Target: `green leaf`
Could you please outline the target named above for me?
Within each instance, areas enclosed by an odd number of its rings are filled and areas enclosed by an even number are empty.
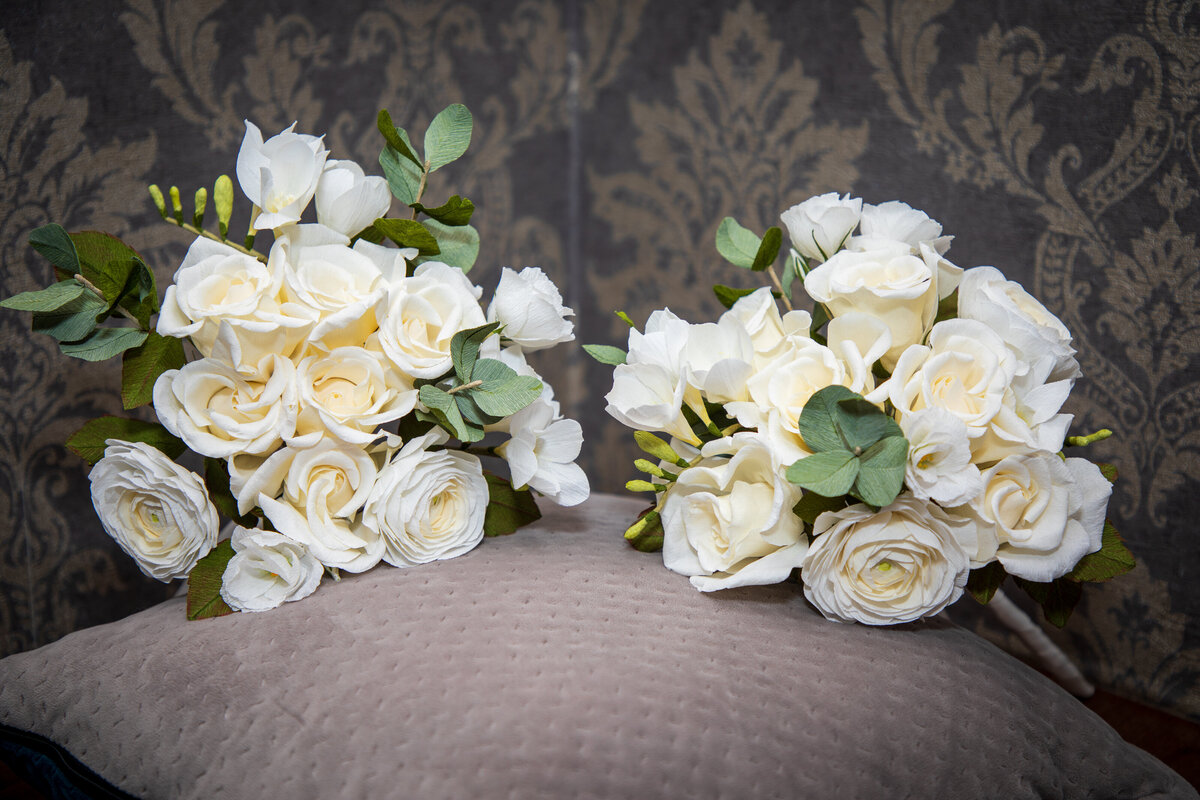
[[[626,363],[627,357],[627,352],[615,346],[590,344],[582,346],[585,352],[598,362],[602,364],[615,366]]]
[[[661,461],[672,463],[682,467],[688,467],[688,461],[681,457],[668,443],[651,432],[645,431],[634,431],[634,438],[640,449]]]
[[[162,373],[169,370],[182,368],[186,362],[182,340],[174,337],[165,337],[151,331],[142,346],[125,351],[123,358],[121,395],[124,409],[132,409],[152,402],[154,383]]]
[[[425,214],[443,224],[454,227],[468,224],[475,209],[473,202],[456,194],[452,196],[446,203],[435,208],[430,208],[420,203],[412,203],[410,207]]]
[[[53,223],[38,228],[31,232],[28,239],[30,246],[49,261],[68,278],[80,272],[79,258],[69,234],[61,225]]]
[[[98,231],[84,231],[69,234],[78,256],[81,271],[84,277],[99,289],[110,306],[115,304],[125,293],[131,273],[140,262],[144,267],[144,261],[136,251],[114,236]]]
[[[814,525],[816,520],[822,513],[836,511],[844,508],[849,504],[845,496],[828,497],[809,491],[803,494],[800,500],[793,508],[793,513],[810,526]]]
[[[715,242],[718,252],[728,261],[742,268],[753,268],[761,243],[759,237],[739,224],[731,217],[725,217],[720,224],[716,233]]]
[[[816,451],[843,450],[846,446],[834,423],[838,415],[837,403],[841,400],[858,397],[852,390],[840,385],[831,385],[820,390],[812,395],[806,403],[798,421],[798,429],[809,449]]]
[[[187,615],[188,620],[198,620],[217,617],[235,613],[221,597],[220,590],[225,570],[229,562],[235,553],[229,540],[225,540],[220,543],[194,566],[188,576]]]
[[[1098,463],[1097,465],[1100,470],[1102,475],[1111,483],[1115,484],[1119,476],[1116,466],[1110,463]]]
[[[52,337],[61,342],[72,342],[86,339],[96,328],[98,318],[107,308],[107,303],[90,291],[86,291],[75,299],[50,312],[34,312],[32,319],[32,330]]]
[[[82,296],[87,290],[75,280],[71,279],[52,284],[47,288],[40,290],[20,293],[0,302],[0,307],[18,310],[43,313],[57,310],[68,303]]]
[[[412,220],[389,218],[379,218],[374,223],[374,228],[401,247],[415,247],[421,255],[436,255],[441,253],[438,242],[422,223]]]
[[[1094,582],[1103,582],[1133,569],[1136,565],[1135,557],[1124,543],[1122,538],[1110,521],[1106,520],[1103,528],[1101,548],[1097,551],[1084,556],[1066,577],[1073,581]]]
[[[934,324],[943,321],[957,318],[958,314],[958,291],[956,288],[951,294],[939,301],[935,317]]]
[[[421,257],[417,259],[417,264],[432,260],[439,261],[458,268],[465,272],[469,271],[477,259],[480,247],[480,240],[478,231],[472,225],[448,226],[434,220],[425,220],[422,224],[435,236],[441,253],[437,258]]]
[[[1039,604],[1047,621],[1059,628],[1063,628],[1082,595],[1082,586],[1077,582],[1063,578],[1047,583],[1034,582],[1014,577],[1015,583]]]
[[[511,534],[519,528],[529,524],[541,518],[541,513],[531,492],[527,489],[514,489],[509,480],[486,471],[484,476],[488,483],[489,501],[485,514],[484,527],[484,535],[488,537]]]
[[[864,452],[859,460],[859,471],[853,487],[862,499],[869,504],[878,507],[886,506],[893,502],[902,488],[909,442],[902,436],[890,436],[875,443]]]
[[[786,476],[789,481],[817,494],[832,498],[846,494],[854,484],[860,468],[859,459],[852,453],[845,450],[831,450],[816,453],[799,460],[787,469]]]
[[[397,434],[406,442],[424,435],[437,425],[433,422],[419,419],[416,411],[402,417],[397,428]]]
[[[214,187],[214,206],[217,216],[219,234],[222,240],[227,238],[229,223],[232,215],[234,198],[232,181],[228,175],[221,175],[216,180]]]
[[[150,330],[149,320],[151,316],[159,310],[157,291],[154,276],[147,266],[139,259],[135,261],[119,297],[119,305],[129,311],[136,319],[143,330]]]
[[[653,506],[640,514],[638,520],[625,531],[624,538],[637,550],[643,552],[656,552],[661,550],[663,546],[664,534],[661,516]]]
[[[818,303],[815,304],[810,327],[810,336],[815,341],[823,345],[827,343],[826,337],[819,332],[832,318],[825,305]]]
[[[901,429],[895,420],[885,414],[881,409],[859,396],[839,400],[833,408],[833,422],[847,449],[854,451],[858,449],[865,450],[886,437],[903,436]]]
[[[782,233],[780,228],[773,226],[766,231],[756,252],[750,268],[754,271],[765,271],[774,264],[782,243]]]
[[[756,288],[735,288],[719,284],[713,285],[713,291],[719,302],[727,309],[731,309],[736,301],[755,292]]]
[[[479,380],[484,382],[479,386],[468,390],[472,399],[484,413],[497,417],[507,417],[526,407],[540,396],[543,388],[542,383],[534,377],[518,375],[504,363],[494,359],[480,359],[475,364],[471,374],[471,382]]]
[[[471,425],[464,420],[455,401],[453,396],[433,385],[420,386],[419,399],[430,411],[441,427],[463,442],[475,442],[483,438],[484,433],[482,428]]]
[[[471,396],[469,391],[460,391],[453,395],[459,411],[465,421],[471,425],[480,428],[497,423],[503,418],[487,414],[482,410]]]
[[[118,355],[130,349],[141,346],[147,340],[148,332],[131,328],[100,328],[87,338],[76,342],[60,342],[60,349],[63,354],[88,361],[103,361]]]
[[[187,450],[185,444],[160,424],[134,419],[105,416],[90,421],[68,439],[65,445],[91,465],[103,458],[106,440],[113,439],[129,442],[141,442],[154,447],[173,459],[177,458]]]
[[[989,602],[1006,578],[1007,574],[1002,564],[998,560],[981,567],[970,571],[966,589],[978,603],[985,605]]]
[[[407,134],[404,130],[395,125],[387,109],[381,109],[377,116],[377,126],[384,138],[388,146],[395,150],[419,169],[424,170],[424,165],[414,152]]]
[[[379,161],[392,193],[397,199],[406,204],[417,202],[424,172],[423,165],[419,164],[412,155],[413,148],[406,132],[402,129],[396,128],[397,135],[402,139],[409,151],[408,155],[387,144],[380,153]]]
[[[781,283],[784,295],[790,299],[793,295],[793,282],[798,276],[798,263],[796,259],[793,255],[789,255],[785,260],[784,270],[781,279]]]
[[[205,484],[211,501],[220,514],[244,527],[251,528],[258,522],[253,514],[248,514],[243,516],[238,513],[237,500],[233,495],[230,486],[230,478],[227,464],[224,460],[205,457]]]
[[[431,122],[426,132],[424,140],[425,155],[431,172],[454,161],[464,154],[471,141],[473,123],[471,114],[465,105],[455,103],[447,107],[437,114]]]
[[[472,380],[472,371],[477,360],[480,347],[485,340],[489,336],[500,327],[500,323],[494,322],[470,329],[461,330],[452,337],[450,348],[450,352],[456,375],[462,384]]]

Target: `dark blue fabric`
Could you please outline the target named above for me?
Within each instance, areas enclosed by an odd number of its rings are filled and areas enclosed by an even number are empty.
[[[134,800],[133,796],[114,787],[57,744],[43,737],[0,724],[0,759],[32,786],[53,800]]]

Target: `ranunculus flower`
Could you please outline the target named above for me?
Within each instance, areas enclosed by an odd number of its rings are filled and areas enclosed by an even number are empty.
[[[232,365],[210,358],[192,361],[180,369],[164,371],[156,381],[153,394],[156,415],[165,428],[202,456],[225,459],[240,453],[261,454],[274,450],[295,432],[298,406],[294,364],[280,355],[266,355],[251,374],[239,373]]]
[[[824,261],[838,251],[858,225],[863,206],[861,198],[851,198],[849,194],[839,198],[836,191],[811,198],[782,212],[781,218],[787,229],[794,248],[811,263]]]
[[[801,520],[791,510],[801,496],[801,489],[787,481],[778,462],[759,434],[741,433],[703,445],[701,462],[683,472],[667,490],[661,510],[664,533],[663,560],[666,567],[689,578],[693,586],[702,591],[783,582],[801,562],[808,547]]]
[[[232,608],[238,611],[255,612],[269,610],[291,601],[299,600],[313,593],[320,583],[325,568],[302,545],[276,532],[248,529],[238,526],[233,531],[231,542],[235,554],[229,561],[223,574],[220,592],[222,599]]]
[[[315,191],[318,222],[348,236],[354,236],[372,224],[376,219],[386,216],[391,204],[392,197],[385,178],[377,176],[366,176],[363,170],[357,163],[347,160],[328,160],[325,164]]]
[[[922,500],[931,500],[947,507],[961,505],[973,499],[982,489],[983,485],[979,469],[971,460],[971,451],[966,424],[955,415],[940,407],[930,407],[905,416],[901,419],[901,428],[909,444],[905,476],[905,483],[915,497]]]
[[[386,544],[385,561],[397,567],[412,566],[459,556],[474,548],[483,539],[483,527],[489,492],[478,457],[457,451],[428,449],[447,440],[445,433],[435,429],[425,436],[409,440],[381,471],[363,509],[363,524],[380,535]]]
[[[948,516],[937,507],[903,492],[891,505],[876,511],[862,504],[819,515],[813,530],[817,534],[803,560],[801,573],[807,598],[827,619],[846,622],[856,621],[871,625],[887,625],[912,621],[936,614],[961,596],[970,570],[970,558],[959,539],[970,541],[969,524]]]
[[[377,427],[400,418],[414,409],[419,396],[410,379],[390,366],[381,355],[359,347],[339,347],[324,355],[312,355],[302,360],[295,371],[301,408],[296,433],[307,444],[310,436],[313,441],[326,433],[345,442],[362,445],[378,439]]]
[[[264,142],[259,128],[246,120],[246,132],[237,159],[236,175],[243,192],[261,211],[254,224],[256,230],[274,229],[298,221],[314,195],[329,152],[323,146],[321,137],[294,133],[295,123]]]
[[[160,451],[146,444],[109,439],[106,443],[105,455],[92,469],[89,476],[93,504],[105,530],[148,576],[164,582],[187,576],[196,563],[216,545],[218,533],[218,513],[210,501],[203,479],[179,466]]]
[[[583,439],[581,427],[577,421],[560,417],[557,413],[557,404],[541,397],[506,419],[511,438],[495,449],[508,463],[511,470],[512,485],[519,489],[526,486],[539,492],[560,506],[574,506],[586,500],[590,491],[587,476],[575,462],[579,455]]]
[[[990,544],[995,556],[1009,574],[1036,582],[1049,582],[1071,571],[1083,556],[1100,549],[1106,509],[1113,488],[1094,463],[1078,458],[1062,459],[1054,453],[1044,452],[1025,456],[1009,456],[983,472],[984,490],[963,511],[975,519],[979,525],[981,547]],[[981,561],[991,560],[986,548],[978,555]]]
[[[483,290],[472,285],[463,271],[440,262],[426,262],[417,267],[413,275],[394,284],[376,308],[379,327],[379,343],[384,353],[404,373],[414,378],[438,378],[451,368],[450,342],[458,331],[483,326],[486,321],[478,300]]]
[[[574,315],[573,310],[564,306],[561,293],[540,268],[530,267],[518,273],[506,267],[502,271],[501,277],[488,311],[487,321],[503,323],[502,335],[528,351],[535,351],[574,340],[573,324],[565,318]]]

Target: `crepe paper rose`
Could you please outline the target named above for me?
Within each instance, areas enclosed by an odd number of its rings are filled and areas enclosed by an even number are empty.
[[[363,445],[379,438],[377,427],[398,419],[413,410],[417,404],[418,393],[410,379],[390,366],[381,355],[359,347],[339,347],[324,355],[312,355],[303,359],[296,368],[296,380],[301,410],[296,430],[298,440],[291,444],[309,444],[326,434],[348,443]]]
[[[819,515],[814,526],[815,537],[801,565],[805,597],[829,620],[877,625],[888,625],[909,622],[936,614],[961,596],[970,570],[970,557],[959,541],[970,542],[969,524],[946,515],[936,506],[904,493],[888,506],[878,511],[862,504]]]
[[[826,194],[815,196],[782,212],[781,219],[788,231],[794,249],[811,263],[825,261],[841,248],[858,225],[863,207],[863,201],[859,198],[851,198],[849,193],[840,198],[835,191]]]
[[[606,411],[621,423],[638,430],[661,431],[691,443],[699,443],[683,413],[683,405],[690,400],[699,401],[699,391],[689,387],[684,377],[683,351],[687,344],[691,326],[665,309],[653,312],[648,319],[644,333],[632,328],[629,333],[627,361],[615,368],[613,387],[605,397],[607,402]]]
[[[1036,582],[1049,582],[1071,571],[1082,557],[1100,548],[1107,504],[1113,487],[1093,462],[1078,458],[1061,459],[1057,454],[1045,452],[1024,456],[1009,456],[982,473],[984,489],[969,505],[960,510],[975,519],[979,526],[981,546],[988,545],[1009,574]],[[985,549],[980,556],[981,560],[992,560]]]
[[[998,411],[992,418],[982,435],[972,439],[970,443],[973,461],[978,464],[989,464],[1011,455],[1022,455],[1041,450],[1054,452],[1061,449],[1072,420],[1072,415],[1058,413],[1069,395],[1072,381],[1064,380],[1046,384],[1039,383],[1041,375],[1032,371],[1015,377],[1010,388],[1004,395]],[[1043,370],[1050,368],[1049,362],[1039,362],[1036,369]],[[1018,361],[1018,370],[1023,366]]]
[[[136,563],[144,574],[163,582],[186,577],[196,563],[216,545],[219,528],[218,513],[210,501],[203,479],[178,465],[160,451],[146,444],[108,439],[104,455],[89,473],[92,501],[105,530]]]
[[[390,208],[392,197],[385,178],[377,176],[367,176],[358,164],[349,160],[327,160],[317,185],[315,193],[317,216],[320,223],[348,236],[354,236],[373,224],[376,219],[386,216]]]
[[[574,315],[573,310],[564,306],[559,290],[540,268],[530,267],[517,272],[506,267],[502,271],[501,277],[488,311],[487,321],[502,323],[502,335],[529,352],[543,349],[574,340],[573,325],[567,318]]]
[[[776,458],[761,436],[751,433],[741,433],[704,444],[699,463],[682,472],[666,491],[661,510],[664,534],[663,559],[665,567],[688,577],[695,588],[705,592],[750,585],[762,585],[783,582],[802,561],[809,545],[800,519],[791,510],[801,497],[801,489],[787,481]]]
[[[890,201],[878,205],[866,204],[862,207],[860,235],[852,239],[849,244],[850,249],[870,249],[886,242],[899,242],[908,246],[914,254],[919,252],[922,244],[926,244],[939,254],[946,253],[953,237],[941,236],[942,226],[925,213],[900,201]]]
[[[407,277],[407,270],[409,262],[413,261],[419,256],[419,251],[415,248],[401,248],[389,247],[372,243],[364,239],[360,239],[354,242],[352,250],[369,258],[376,266],[380,273],[385,286],[390,287]]]
[[[246,131],[237,159],[236,174],[243,193],[261,211],[254,223],[255,230],[273,229],[298,221],[315,194],[328,154],[322,143],[322,137],[294,133],[296,122],[280,133],[264,141],[258,127],[246,120]]]
[[[452,367],[450,344],[454,335],[460,331],[484,325],[486,321],[478,300],[482,292],[480,288],[473,286],[461,270],[443,263],[430,261],[417,267],[412,277],[397,282],[380,301],[376,309],[379,326],[379,343],[384,353],[404,373],[414,378],[427,379],[440,377]]]
[[[277,531],[302,544],[324,565],[355,573],[362,572],[376,565],[383,555],[384,544],[377,533],[362,525],[356,516],[374,485],[378,469],[372,456],[362,448],[325,438],[314,446],[300,449],[288,446],[278,451],[266,460],[242,488],[242,493],[257,490],[257,502]]]
[[[722,316],[720,322],[690,325],[686,343],[682,355],[683,367],[687,383],[702,393],[707,399],[720,404],[748,399],[746,381],[754,372],[755,353],[752,340],[742,324],[736,317]]]
[[[807,336],[811,325],[811,316],[807,311],[795,310],[781,315],[769,287],[763,287],[737,300],[731,308],[722,315],[720,319],[732,318],[737,319],[750,336],[754,351],[757,357],[755,363],[756,368],[776,355],[775,350],[787,336]]]
[[[496,453],[505,459],[511,469],[511,484],[518,489],[528,487],[542,494],[560,506],[574,506],[586,500],[590,492],[587,476],[575,462],[579,455],[583,439],[581,426],[577,421],[560,417],[557,413],[557,404],[540,398],[508,418],[507,425],[511,438],[496,448]]]
[[[901,421],[901,429],[909,444],[905,474],[905,484],[917,499],[934,501],[945,507],[962,505],[974,498],[982,489],[983,485],[979,468],[971,462],[971,451],[966,424],[956,416],[943,408],[932,407],[904,416]]]
[[[385,544],[384,561],[398,567],[407,567],[456,557],[473,549],[483,539],[483,525],[490,494],[478,457],[457,451],[428,449],[447,441],[445,433],[436,429],[423,436],[409,440],[382,469],[364,507],[362,518],[364,526],[377,533]]]
[[[322,579],[324,568],[302,545],[277,532],[249,529],[237,526],[232,533],[231,544],[235,553],[229,561],[223,574],[220,596],[235,611],[257,612],[269,610],[288,602],[299,600],[313,593]]]
[[[978,320],[996,332],[1017,355],[1022,362],[1032,365],[1042,360],[1050,360],[1046,381],[1052,382],[1063,380],[1073,381],[1081,375],[1070,332],[1061,321],[1014,281],[1007,280],[1001,272],[993,267],[977,267],[965,271],[959,288],[958,303],[958,317]]]

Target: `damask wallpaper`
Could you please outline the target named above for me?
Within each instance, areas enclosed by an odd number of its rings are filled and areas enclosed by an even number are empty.
[[[474,198],[484,246],[474,278],[493,283],[501,265],[540,265],[565,288],[584,342],[617,342],[624,333],[609,310],[622,307],[637,320],[663,304],[696,321],[719,311],[708,286],[743,279],[715,255],[714,227],[726,213],[762,230],[786,207],[818,191],[849,191],[875,202],[900,198],[926,211],[957,236],[950,256],[962,266],[994,264],[1031,289],[1075,331],[1085,376],[1071,400],[1079,429],[1113,427],[1118,433],[1093,454],[1121,467],[1111,514],[1141,562],[1129,577],[1086,592],[1083,606],[1059,638],[1096,680],[1116,691],[1200,720],[1200,492],[1200,14],[1182,0],[972,2],[967,0],[755,0],[679,3],[656,0],[406,0],[353,4],[171,0],[47,0],[9,9],[0,23],[0,288],[6,294],[35,287],[47,270],[25,247],[27,231],[47,222],[113,231],[137,246],[166,281],[188,244],[177,230],[159,223],[144,193],[148,182],[175,183],[188,192],[232,168],[246,117],[269,132],[297,120],[302,131],[325,131],[333,154],[373,164],[379,148],[372,120],[379,107],[420,128],[445,103],[464,101],[477,116],[471,151],[446,180]],[[88,505],[85,467],[60,445],[84,420],[121,409],[112,370],[71,363],[29,332],[21,314],[0,312],[0,520],[0,655],[28,649],[156,602],[174,590],[144,579],[105,536]],[[585,420],[585,463],[596,489],[615,491],[631,476],[629,434],[602,413],[609,373],[577,352],[538,367],[550,376],[568,413]],[[966,612],[959,620],[1014,648],[981,614]]]

